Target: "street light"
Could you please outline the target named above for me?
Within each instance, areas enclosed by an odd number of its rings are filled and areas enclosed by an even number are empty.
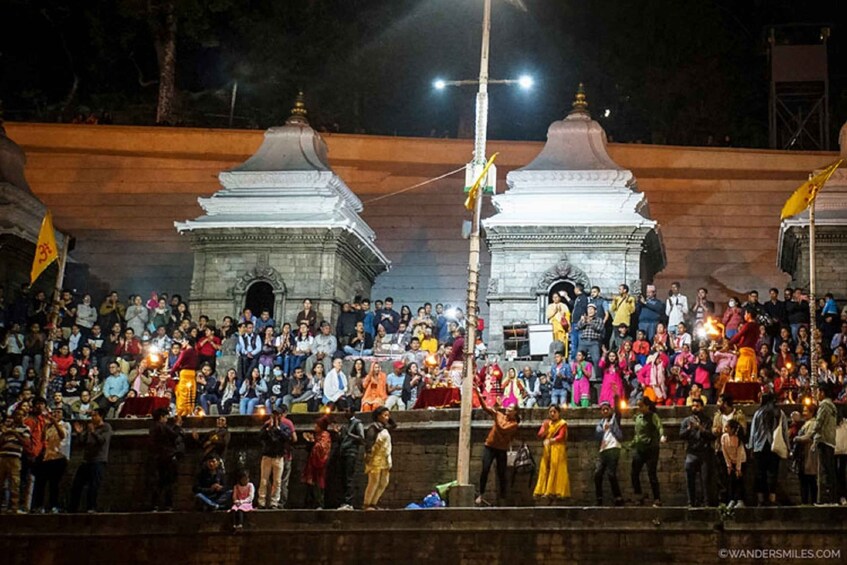
[[[433,83],[434,88],[438,90],[443,90],[447,85],[446,81],[442,79],[436,79]]]
[[[485,177],[473,203],[473,214],[469,239],[468,284],[466,314],[467,327],[464,354],[464,376],[462,384],[457,466],[457,486],[450,490],[450,505],[456,507],[473,506],[475,488],[470,482],[471,429],[475,347],[476,343],[480,253],[480,228],[482,197],[489,183]],[[532,78],[527,75],[507,80],[489,80],[489,53],[491,14],[491,0],[484,0],[482,35],[479,78],[475,80],[450,81],[442,80],[436,81],[436,89],[451,86],[478,85],[475,113],[475,130],[473,158],[467,169],[472,173],[465,176],[472,183],[484,174],[486,163],[486,147],[488,112],[488,84],[516,84],[525,89],[532,88]],[[518,7],[525,10],[521,0],[508,0]],[[485,176],[493,175],[496,180],[496,173],[492,166]]]

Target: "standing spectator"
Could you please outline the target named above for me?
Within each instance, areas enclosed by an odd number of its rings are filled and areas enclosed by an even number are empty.
[[[666,442],[661,420],[656,412],[655,404],[649,397],[642,397],[638,402],[637,407],[638,413],[635,419],[634,430],[634,437],[632,441],[633,454],[631,472],[631,481],[635,496],[640,498],[640,504],[644,505],[648,499],[642,496],[640,477],[642,468],[646,465],[648,477],[654,499],[653,506],[657,507],[661,506],[660,489],[657,473],[660,445]]]
[[[285,464],[284,457],[293,436],[289,427],[281,423],[281,412],[275,409],[261,428],[260,435],[262,446],[261,471],[258,498],[258,509],[266,508],[275,509],[279,507],[281,492],[281,482]],[[270,497],[268,497],[269,483],[271,487]]]
[[[745,507],[744,498],[744,479],[743,472],[746,455],[743,439],[739,436],[743,433],[741,423],[737,420],[732,419],[727,422],[726,430],[722,435],[720,440],[721,450],[721,460],[725,462],[728,508],[741,508]]]
[[[714,302],[708,300],[708,290],[703,287],[697,289],[697,296],[694,303],[691,307],[690,313],[693,318],[691,324],[694,329],[699,329],[699,328],[705,320],[715,312],[715,307]]]
[[[800,486],[801,504],[806,505],[816,504],[818,497],[818,479],[819,463],[818,453],[814,446],[815,410],[812,406],[803,406],[803,423],[792,440],[792,456],[798,477]],[[789,437],[791,436],[794,428],[790,426]]]
[[[623,500],[617,476],[617,472],[623,438],[623,434],[620,425],[620,413],[608,402],[601,402],[600,407],[601,418],[595,429],[595,438],[600,442],[599,455],[595,466],[594,475],[596,497],[598,506],[603,506],[603,482],[604,476],[608,475],[615,506],[623,506]]]
[[[365,332],[373,338],[375,334],[375,327],[374,318],[375,312],[370,309],[370,300],[367,298],[363,298],[361,304],[362,320]]]
[[[680,429],[680,436],[686,443],[685,470],[686,474],[689,507],[697,507],[702,502],[697,498],[696,487],[698,475],[702,486],[703,500],[710,506],[716,506],[714,494],[714,442],[716,438],[703,414],[703,403],[701,398],[694,398],[691,404],[691,414],[682,421]]]
[[[317,325],[318,317],[316,311],[312,309],[312,301],[306,298],[303,302],[303,309],[297,314],[296,323],[298,327],[304,323],[306,324],[310,335],[314,335],[317,329]]]
[[[548,408],[548,418],[543,423],[537,434],[538,437],[543,439],[543,453],[536,485],[534,491],[534,496],[560,499],[570,497],[570,486],[567,463],[567,423],[561,416],[561,407],[554,404]]]
[[[132,329],[137,336],[141,336],[147,328],[149,314],[147,309],[142,303],[142,297],[136,294],[131,305],[126,310],[126,323],[127,327]]]
[[[90,333],[93,326],[97,323],[98,315],[97,309],[91,304],[92,301],[90,293],[83,296],[82,302],[76,306],[76,311],[75,322],[80,328],[86,338]]]
[[[173,423],[168,422],[169,412],[167,408],[157,408],[152,415],[153,422],[149,431],[150,452],[155,470],[155,478],[151,491],[151,506],[155,512],[159,509],[159,500],[163,501],[165,511],[173,511],[173,490],[177,479],[178,461],[184,446],[181,427],[182,421],[181,416],[177,415]]]
[[[762,394],[760,407],[755,413],[751,422],[748,444],[748,448],[753,452],[756,470],[756,491],[760,506],[766,501],[770,505],[774,505],[776,501],[776,485],[779,472],[780,459],[787,457],[788,436],[786,420],[783,413],[775,406],[776,398],[772,392],[767,392]],[[775,441],[779,441],[779,445],[774,446]]]
[[[803,325],[808,326],[810,322],[810,312],[808,300],[800,288],[794,289],[791,301],[786,303],[786,313],[791,331],[792,336],[795,341],[798,339],[799,328]]]
[[[836,462],[835,458],[836,436],[836,430],[839,418],[837,409],[833,401],[835,394],[833,384],[825,383],[820,386],[818,393],[819,404],[814,427],[814,445],[818,455],[818,504],[835,504],[837,500],[836,487]]]
[[[365,441],[365,471],[368,477],[368,482],[364,496],[364,510],[373,510],[378,509],[378,503],[389,482],[392,465],[392,446],[389,430],[395,426],[391,418],[389,408],[380,405],[373,413],[373,422],[366,432]]]
[[[565,360],[561,351],[554,352],[554,361],[550,371],[550,378],[552,382],[551,393],[551,401],[552,405],[561,405],[567,403],[569,399],[573,401],[572,391],[573,375],[571,367]]]
[[[567,333],[570,328],[570,312],[568,306],[561,301],[561,296],[557,293],[553,293],[551,303],[546,306],[546,316],[547,322],[551,324],[553,328],[553,341],[558,341],[562,343],[565,356],[567,356],[568,346]]]
[[[193,488],[197,505],[204,509],[213,510],[218,510],[226,505],[233,492],[225,490],[225,475],[221,466],[220,461],[215,455],[206,455],[203,459],[200,470],[195,481]]]
[[[665,307],[665,313],[668,318],[668,331],[675,335],[679,324],[684,322],[689,311],[688,298],[680,293],[680,282],[673,282],[669,294]]]
[[[45,449],[39,472],[36,476],[32,507],[34,511],[41,509],[48,509],[53,513],[59,513],[59,485],[67,467],[70,456],[71,438],[71,429],[69,424],[63,420],[64,415],[62,407],[54,407],[51,414],[48,418],[48,423],[44,431],[44,437]],[[49,487],[49,497],[47,506],[43,506],[46,488]]]
[[[621,284],[619,287],[619,294],[614,297],[611,304],[610,309],[613,315],[612,326],[617,327],[624,325],[628,327],[632,327],[632,318],[636,311],[637,304],[635,298],[629,292],[630,290],[628,284]]]
[[[506,497],[506,455],[512,441],[517,433],[520,420],[519,408],[515,404],[504,411],[500,411],[487,405],[481,392],[477,386],[476,392],[479,399],[481,408],[495,420],[485,441],[479,487],[479,495],[475,501],[477,505],[490,505],[484,498],[489,474],[492,465],[496,460],[497,466],[497,482],[500,501]]]
[[[727,308],[723,315],[722,322],[725,328],[725,336],[730,339],[736,335],[741,324],[744,320],[744,314],[742,310],[739,306],[737,298],[730,298]]]
[[[342,304],[342,309],[337,321],[335,334],[338,344],[340,350],[348,345],[352,336],[356,335],[356,327],[361,318],[358,312],[354,311],[350,303],[346,302]]]
[[[322,509],[324,505],[324,494],[327,465],[331,451],[331,437],[328,431],[329,425],[329,419],[325,416],[317,419],[313,433],[303,433],[305,440],[312,444],[306,466],[303,471],[302,478],[303,482],[310,487],[310,494],[318,509]]]
[[[232,495],[233,504],[230,510],[233,514],[233,530],[237,532],[243,529],[244,513],[252,511],[253,509],[252,503],[255,496],[255,486],[250,482],[249,473],[246,469],[242,469],[239,473],[236,485],[234,487]]]
[[[352,510],[355,496],[355,479],[358,459],[361,448],[365,443],[365,434],[362,421],[355,416],[353,408],[348,399],[344,398],[339,401],[337,408],[349,418],[341,432],[340,452],[341,458],[341,472],[344,491],[344,502],[338,510]]]
[[[276,324],[275,320],[270,316],[270,312],[266,309],[262,309],[259,317],[255,322],[255,332],[260,335],[264,334],[265,330],[269,328],[273,329]]]
[[[118,292],[112,291],[101,304],[99,310],[99,324],[103,327],[111,328],[116,324],[123,326],[125,320],[126,308],[124,304],[119,301]]]
[[[575,359],[576,353],[580,347],[579,338],[580,332],[576,327],[576,322],[584,317],[587,312],[588,297],[584,292],[584,286],[580,283],[574,284],[574,291],[575,297],[572,304],[571,321],[571,327],[569,339],[570,351],[569,351],[571,360]]]
[[[86,507],[89,513],[96,512],[98,494],[104,478],[109,457],[110,442],[113,433],[110,425],[104,421],[105,410],[100,409],[92,412],[90,421],[86,423],[77,421],[73,423],[73,427],[76,443],[83,448],[83,461],[77,469],[72,486],[69,511],[74,513],[78,509],[83,490],[87,488]]]
[[[9,512],[22,514],[27,513],[18,506],[21,489],[22,460],[24,456],[24,452],[30,442],[30,430],[24,423],[24,410],[17,408],[10,418],[6,418],[0,431],[0,488],[8,481],[10,495],[9,500]]]
[[[199,443],[203,450],[203,458],[214,457],[222,461],[226,460],[226,454],[230,439],[230,433],[227,428],[227,419],[220,415],[216,420],[216,428],[202,435],[202,436],[195,431],[192,435],[194,440]]]
[[[586,360],[584,351],[578,351],[575,360],[571,365],[571,373],[573,376],[573,387],[572,404],[575,408],[577,406],[587,407],[590,403],[590,386],[589,381],[592,377],[594,373],[594,369],[591,363]]]
[[[788,326],[788,321],[786,303],[779,300],[779,290],[775,288],[769,289],[769,300],[763,304],[764,311],[768,316],[772,322],[767,328],[768,334],[775,338],[779,333],[781,327]]]
[[[600,404],[604,401],[616,406],[619,399],[625,398],[622,375],[623,371],[617,352],[613,350],[608,352],[604,359],[600,359],[600,368],[603,373],[603,378],[599,400]]]
[[[584,352],[588,355],[593,366],[593,371],[592,380],[599,379],[599,362],[601,358],[601,342],[603,341],[604,329],[604,323],[602,314],[599,314],[597,307],[593,302],[587,305],[587,313],[577,321],[576,328],[579,332],[579,352]]]
[[[655,285],[647,285],[646,290],[646,299],[643,295],[639,297],[638,321],[638,329],[644,332],[647,340],[651,342],[655,334],[657,325],[664,314],[664,305],[656,296],[656,289]]]

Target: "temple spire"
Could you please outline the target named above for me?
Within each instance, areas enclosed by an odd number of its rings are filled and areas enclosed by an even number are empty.
[[[572,109],[569,115],[580,114],[587,116],[589,116],[588,105],[585,94],[584,84],[580,82],[572,105]]]
[[[291,116],[286,121],[286,125],[293,125],[308,126],[309,124],[307,117],[307,110],[305,106],[304,93],[299,91],[292,109],[291,110]]]

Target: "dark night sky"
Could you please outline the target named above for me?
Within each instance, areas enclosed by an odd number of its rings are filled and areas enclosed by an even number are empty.
[[[585,82],[592,111],[615,140],[693,144],[729,135],[737,146],[767,145],[768,65],[766,36],[769,25],[791,23],[829,24],[833,29],[829,45],[833,133],[847,118],[847,75],[844,70],[847,29],[842,27],[836,0],[591,0],[525,0],[529,12],[520,12],[503,0],[494,0],[491,55],[491,78],[513,78],[528,72],[537,83],[530,93],[508,86],[491,87],[490,138],[543,139],[550,122],[566,114],[578,82]],[[235,126],[263,128],[283,122],[298,87],[305,90],[313,124],[331,129],[394,135],[458,135],[472,120],[474,88],[433,90],[433,78],[473,78],[477,75],[482,0],[183,0],[178,42],[179,123],[224,128],[233,79],[239,81]],[[40,121],[68,120],[80,110],[110,110],[116,123],[153,123],[157,86],[140,84],[156,80],[157,66],[150,32],[138,0],[38,1],[6,0],[3,9],[5,28],[20,30],[0,36],[0,94],[7,118]],[[820,26],[805,29],[813,41]],[[76,75],[79,88],[68,98]]]

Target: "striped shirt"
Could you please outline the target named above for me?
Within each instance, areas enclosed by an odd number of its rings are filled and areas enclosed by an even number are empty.
[[[29,428],[25,425],[21,425],[10,428],[4,426],[0,434],[0,457],[14,457],[20,459],[25,447],[30,441],[31,436]],[[22,437],[19,437],[14,433],[17,432]]]

